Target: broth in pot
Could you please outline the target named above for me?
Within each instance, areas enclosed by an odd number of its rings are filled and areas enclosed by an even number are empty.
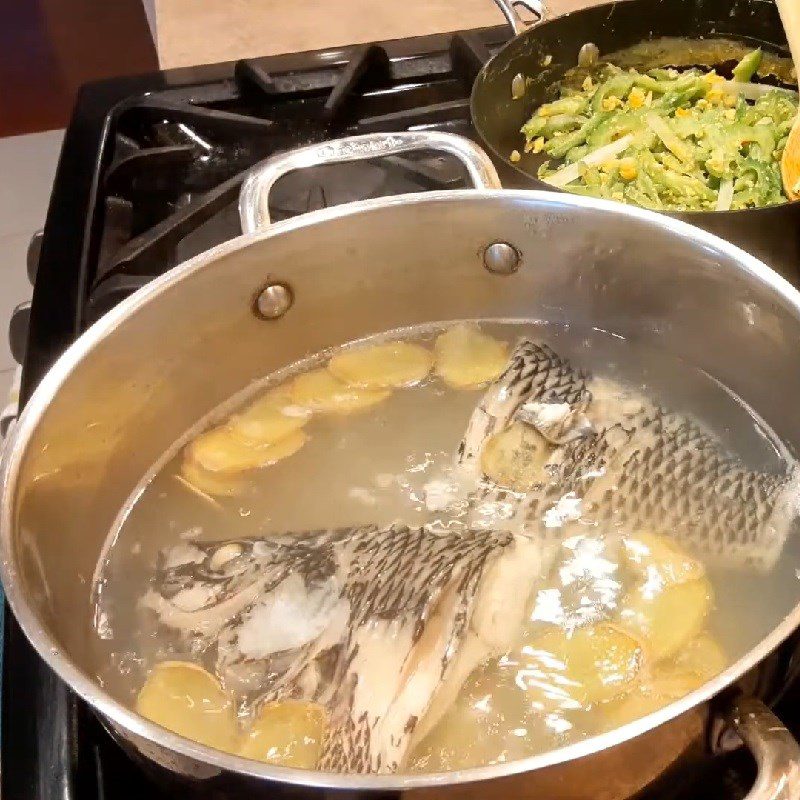
[[[757,588],[777,585],[783,547],[794,528],[798,478],[794,460],[757,413],[709,374],[606,331],[517,320],[482,320],[394,331],[326,352],[267,377],[196,425],[146,476],[116,521],[95,574],[96,677],[115,696],[166,728],[215,748],[274,764],[342,772],[439,772],[515,760],[589,737],[637,719],[695,690],[750,650],[792,607],[792,598]]]

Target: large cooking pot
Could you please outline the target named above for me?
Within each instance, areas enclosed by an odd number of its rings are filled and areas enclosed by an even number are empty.
[[[543,0],[526,0],[521,4],[535,10],[542,20],[527,29],[514,10],[512,0],[496,0],[517,35],[484,66],[474,83],[471,100],[472,121],[490,150],[509,167],[524,175],[530,187],[557,191],[537,178],[537,170],[547,156],[523,152],[524,138],[519,130],[536,107],[550,100],[565,72],[576,66],[581,48],[590,41],[598,47],[602,56],[659,37],[698,39],[728,38],[752,47],[761,46],[779,55],[789,56],[785,33],[774,0],[625,0],[582,9],[550,19]],[[691,212],[670,214],[725,238],[757,256],[795,283],[800,279],[800,201],[758,209],[723,212]],[[523,99],[513,100],[510,84],[517,73],[532,78]],[[660,60],[656,54],[647,66],[671,66],[670,53]],[[514,149],[523,154],[520,161],[512,161],[510,157]],[[725,66],[718,63],[707,63],[708,68]]]
[[[531,318],[597,327],[682,357],[713,375],[755,408],[794,452],[800,448],[800,424],[794,406],[800,390],[800,293],[759,261],[730,244],[669,217],[606,202],[547,192],[501,191],[491,160],[469,140],[441,132],[362,135],[278,156],[255,169],[243,187],[240,208],[244,234],[178,266],[128,298],[82,335],[55,364],[31,397],[9,439],[2,459],[2,577],[9,601],[25,633],[50,667],[92,706],[118,741],[133,755],[174,781],[200,782],[218,796],[296,797],[299,786],[340,797],[350,793],[407,791],[420,798],[526,798],[611,800],[629,796],[678,765],[693,762],[708,746],[709,722],[722,720],[713,742],[729,741],[719,730],[735,730],[751,749],[761,769],[752,798],[800,798],[800,750],[788,732],[759,699],[748,693],[763,662],[798,626],[800,606],[794,606],[755,647],[708,684],[670,706],[615,731],[523,761],[436,775],[343,775],[274,767],[228,755],[182,738],[142,718],[108,694],[93,675],[90,585],[98,558],[113,521],[140,478],[172,443],[218,404],[265,374],[327,347],[392,328],[439,320],[481,318]],[[419,148],[439,149],[461,158],[477,190],[433,192],[348,204],[269,226],[268,191],[280,175],[304,166],[388,155]],[[784,565],[800,565],[800,543],[792,537],[783,553]],[[791,567],[786,590],[793,606],[800,593]]]

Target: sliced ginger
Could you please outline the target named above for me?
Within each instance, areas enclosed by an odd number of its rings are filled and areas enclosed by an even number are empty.
[[[332,375],[328,370],[324,368],[301,374],[294,379],[290,387],[291,397],[294,402],[313,411],[347,414],[371,407],[389,397],[391,392],[387,389],[368,389],[347,385]]]
[[[435,372],[448,386],[458,389],[476,388],[494,380],[501,374],[506,365],[508,357],[508,344],[482,332],[477,326],[461,323],[450,328],[438,337],[435,344]]]
[[[351,386],[369,389],[381,389],[414,385],[423,380],[428,374],[433,364],[433,354],[421,345],[400,341],[394,341],[381,344],[347,349],[332,357],[327,368],[333,376]]]
[[[617,727],[645,716],[683,697],[697,689],[724,669],[728,661],[720,646],[709,634],[704,632],[683,647],[672,660],[654,665],[649,676],[627,696],[617,702],[609,703],[604,709],[604,714],[610,726]]]
[[[297,452],[307,440],[307,435],[301,430],[296,430],[285,437],[271,444],[257,445],[248,443],[239,438],[230,425],[221,425],[202,434],[189,444],[186,453],[188,461],[193,461],[205,470],[214,473],[235,473],[267,466],[275,463]]]
[[[137,698],[136,705],[137,712],[148,719],[176,733],[208,746],[229,752],[235,752],[238,734],[236,709],[231,697],[224,691],[215,677],[197,665],[188,662],[168,661],[159,664],[151,671]]]
[[[521,666],[516,679],[527,686],[530,699],[546,712],[554,707],[567,710],[607,701],[631,690],[640,678],[644,659],[644,651],[639,641],[620,627],[605,622],[581,627],[568,632],[561,628],[554,628],[523,646],[514,657]]]
[[[481,456],[481,467],[484,474],[498,485],[522,492],[530,490],[534,484],[545,478],[543,468],[550,454],[550,448],[544,437],[533,428],[522,423],[516,422],[489,439],[484,446]]]
[[[702,563],[682,550],[678,544],[668,538],[645,532],[641,532],[623,538],[623,553],[626,563],[630,570],[646,583],[654,585],[662,584],[666,585],[698,579],[704,577],[705,569]]]
[[[238,752],[243,757],[281,766],[309,769],[315,768],[321,751],[323,736],[328,722],[326,713],[322,706],[313,702],[289,701],[268,703],[263,706],[248,731],[243,735]]]
[[[280,388],[271,390],[231,417],[228,424],[238,438],[250,445],[261,445],[274,444],[306,425],[311,415],[311,410],[293,402],[288,389]]]
[[[231,497],[241,494],[244,488],[244,482],[240,476],[236,474],[215,473],[205,469],[190,458],[185,458],[181,466],[181,477],[191,488],[203,494],[215,497]]]
[[[701,632],[713,601],[712,586],[705,577],[663,586],[646,582],[639,585],[626,595],[621,602],[619,620],[624,628],[645,642],[654,662],[671,657]]]
[[[673,662],[676,668],[688,672],[693,672],[705,680],[709,680],[723,671],[728,664],[728,658],[719,643],[709,633],[704,632],[680,649],[676,655]]]

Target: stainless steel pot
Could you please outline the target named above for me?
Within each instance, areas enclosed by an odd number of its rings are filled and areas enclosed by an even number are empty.
[[[309,147],[259,165],[243,188],[240,208],[244,235],[202,254],[157,279],[104,316],[62,356],[35,391],[11,435],[2,460],[2,577],[9,601],[27,636],[52,669],[92,706],[127,750],[178,780],[204,781],[222,795],[260,791],[272,797],[292,796],[292,785],[355,793],[408,791],[419,797],[531,797],[606,800],[628,796],[705,748],[709,719],[722,719],[751,749],[760,767],[752,798],[800,798],[800,749],[780,722],[756,699],[728,689],[757,667],[799,624],[800,607],[795,607],[762,642],[713,681],[665,709],[608,734],[526,760],[441,775],[355,776],[276,768],[218,752],[179,737],[136,715],[105,692],[92,673],[90,584],[100,550],[115,517],[141,476],[182,433],[231,394],[271,371],[324,348],[387,329],[437,320],[472,318],[534,318],[598,327],[682,356],[712,374],[750,403],[794,450],[800,449],[800,424],[793,407],[800,390],[800,294],[766,266],[730,244],[666,216],[586,198],[528,191],[502,191],[488,156],[469,141],[449,134],[402,133],[362,136]],[[425,147],[460,157],[476,188],[360,202],[317,212],[269,227],[268,191],[281,174],[310,165],[375,157]],[[800,561],[800,547],[791,539],[783,558]],[[722,718],[711,712],[713,697],[722,704]]]

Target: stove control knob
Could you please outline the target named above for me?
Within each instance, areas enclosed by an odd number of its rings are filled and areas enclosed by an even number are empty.
[[[38,268],[41,249],[41,244],[43,236],[43,229],[39,229],[34,234],[30,241],[27,252],[27,275],[32,286],[35,281]]]
[[[31,308],[30,300],[16,306],[11,315],[9,326],[9,344],[12,355],[16,362],[21,365],[24,360],[26,352],[28,337]]]

